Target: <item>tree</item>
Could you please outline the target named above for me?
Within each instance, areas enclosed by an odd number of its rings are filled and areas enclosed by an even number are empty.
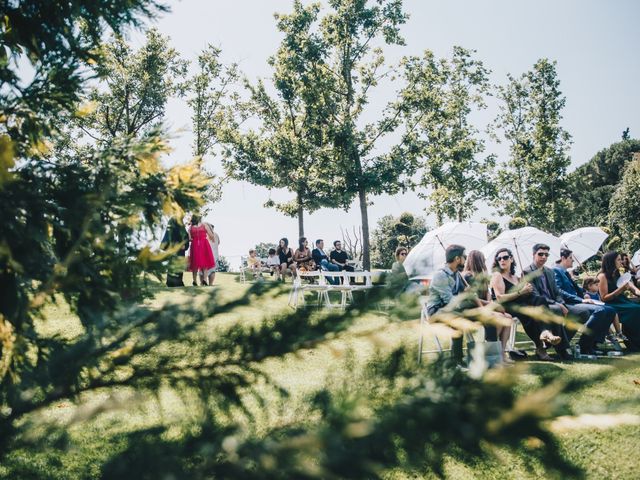
[[[400,35],[399,28],[407,19],[407,15],[403,12],[401,0],[383,0],[375,2],[360,0],[329,0],[331,10],[322,20],[320,26],[330,62],[327,67],[331,80],[330,88],[325,90],[326,95],[330,95],[333,108],[330,124],[331,134],[330,140],[334,149],[335,167],[346,178],[345,194],[357,198],[361,216],[363,248],[363,267],[367,270],[371,267],[368,210],[371,196],[384,193],[393,194],[405,188],[412,172],[410,151],[402,148],[404,140],[384,151],[379,150],[381,141],[397,130],[403,104],[391,101],[377,122],[362,125],[362,117],[369,102],[369,96],[381,79],[390,75],[394,69],[383,71],[385,64],[382,49],[374,44],[401,45],[405,43]]]
[[[604,226],[609,224],[609,209],[612,197],[618,185],[627,166],[632,160],[634,154],[640,151],[640,140],[630,139],[621,142],[617,142],[597,153],[588,161],[569,174],[569,197],[571,204],[571,215],[566,216],[570,222],[567,226],[567,230],[588,226]]]
[[[103,83],[103,88],[93,88],[88,99],[96,105],[95,111],[82,119],[81,128],[97,141],[108,141],[119,136],[142,136],[159,125],[164,115],[167,101],[170,97],[183,95],[184,87],[180,80],[186,76],[187,62],[182,60],[177,51],[169,46],[169,40],[155,29],[149,29],[146,34],[146,42],[139,50],[134,52],[131,47],[122,37],[118,36],[102,47],[105,60],[95,65],[96,73]]]
[[[498,87],[497,97],[501,103],[499,113],[494,123],[494,129],[499,130],[509,144],[510,158],[500,166],[496,178],[499,196],[496,206],[501,214],[523,217],[530,225],[559,234],[565,227],[564,222],[568,208],[568,184],[566,171],[570,161],[567,153],[571,136],[560,126],[561,111],[566,101],[559,89],[559,82],[554,62],[542,58],[534,66],[532,70],[517,78],[508,75],[509,84]]]
[[[488,240],[490,241],[496,238],[502,231],[502,229],[498,221],[483,218],[480,222],[485,224],[487,228],[487,232]]]
[[[477,137],[478,131],[472,124],[469,117],[477,109],[487,108],[484,99],[489,90],[488,73],[481,61],[472,59],[473,51],[454,46],[452,60],[436,60],[432,52],[426,51],[422,58],[410,57],[402,60],[407,87],[401,92],[405,109],[403,116],[419,156],[421,176],[416,186],[422,188],[418,194],[421,198],[430,200],[427,211],[435,214],[439,226],[447,217],[461,222],[469,218],[477,209],[476,204],[478,200],[490,200],[495,192],[489,175],[495,163],[494,155],[478,158],[484,150],[484,142]]]
[[[265,242],[259,242],[255,247],[256,252],[258,257],[263,258],[264,258],[268,257],[268,253],[270,248],[276,249],[276,245],[275,243]]]
[[[630,140],[630,130],[628,126],[622,133],[622,135],[621,137],[623,141]]]
[[[245,108],[258,119],[261,128],[242,132],[236,129],[230,132],[228,138],[230,162],[226,163],[236,178],[269,188],[286,188],[296,195],[292,201],[279,203],[269,200],[266,205],[275,207],[288,216],[297,217],[299,237],[304,236],[304,212],[313,212],[321,208],[335,208],[346,204],[342,186],[344,178],[330,161],[330,147],[327,143],[327,124],[334,105],[326,101],[326,91],[329,87],[325,63],[325,48],[322,40],[312,29],[320,8],[315,3],[305,7],[297,0],[290,15],[276,15],[278,30],[285,35],[276,54],[268,60],[273,70],[273,84],[275,96],[269,95],[263,80],[254,85],[246,84],[251,96]]]
[[[528,224],[526,220],[524,218],[520,217],[512,217],[507,223],[507,229],[509,230],[513,230],[523,228],[527,226]]]
[[[396,217],[389,215],[385,215],[378,221],[377,225],[372,234],[372,262],[374,267],[388,269],[395,260],[395,249],[401,245],[410,249],[417,244],[428,230],[426,223],[426,219],[422,217],[417,217],[407,211]]]
[[[609,221],[613,231],[618,233],[621,238],[624,247],[632,252],[640,248],[640,202],[638,202],[638,188],[640,185],[640,153],[635,153],[632,161],[627,164],[621,181],[618,185],[611,199],[609,209]]]
[[[187,88],[190,95],[187,101],[192,110],[192,121],[194,137],[192,150],[194,155],[199,159],[203,160],[207,156],[215,154],[216,147],[220,145],[223,130],[229,127],[229,122],[243,122],[237,117],[240,111],[239,98],[235,88],[240,76],[237,64],[225,65],[220,60],[221,50],[210,44],[198,57],[198,71],[191,79]],[[225,178],[220,178],[209,171],[210,182],[205,201],[210,204],[220,199]]]

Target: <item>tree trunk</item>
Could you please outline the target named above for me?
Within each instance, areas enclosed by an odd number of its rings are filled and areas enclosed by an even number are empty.
[[[361,187],[358,192],[360,206],[362,229],[363,255],[363,270],[370,270],[371,263],[370,262],[370,250],[369,235],[368,212],[366,195],[366,191]]]
[[[299,193],[297,196],[298,209],[297,212],[298,224],[299,238],[303,237],[304,235],[304,211],[301,196]]]

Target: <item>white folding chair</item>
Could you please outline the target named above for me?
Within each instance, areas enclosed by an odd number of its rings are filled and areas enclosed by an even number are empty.
[[[328,288],[320,271],[298,271],[296,276],[293,281],[293,286],[289,298],[289,305],[295,309],[299,305],[305,305],[304,293],[308,291],[317,292],[317,304],[320,305],[324,302],[325,304],[329,303],[327,292]],[[302,279],[310,279],[313,283],[304,284]]]
[[[418,355],[418,363],[421,363],[422,357],[425,354],[436,353],[441,354],[447,351],[451,351],[451,346],[448,348],[443,348],[442,343],[436,333],[432,332],[436,345],[437,350],[423,350],[425,331],[430,328],[429,317],[427,311],[427,304],[428,296],[420,296],[419,301],[422,307],[421,310],[420,324],[419,328],[420,332],[419,336]],[[468,343],[470,341],[476,342],[472,332],[466,330],[464,335]]]
[[[351,284],[349,286],[348,277],[344,274],[347,272],[320,271],[327,289],[325,299],[325,305],[329,308],[333,308],[338,307],[344,309],[348,303],[353,301]],[[335,305],[331,303],[329,295],[333,290],[341,293],[341,300],[339,305]],[[330,283],[335,281],[334,279],[338,280],[336,284]]]

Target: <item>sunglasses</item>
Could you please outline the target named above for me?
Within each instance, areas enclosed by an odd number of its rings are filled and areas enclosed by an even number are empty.
[[[508,260],[512,258],[510,255],[506,255],[502,256],[496,257],[496,260],[499,261],[504,261]]]
[[[546,252],[538,252],[537,255],[541,257],[549,257],[550,255],[550,253]]]

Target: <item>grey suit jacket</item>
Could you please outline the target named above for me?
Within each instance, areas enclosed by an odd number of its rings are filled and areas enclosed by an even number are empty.
[[[542,275],[544,275],[547,281],[548,288],[552,296],[552,299],[548,299],[543,293],[543,286],[541,276],[541,274],[530,280],[534,288],[533,296],[538,297],[540,300],[545,299],[545,301],[539,303],[545,303],[549,305],[555,303],[565,304],[565,303],[556,284],[554,272],[549,268],[545,266],[542,270]],[[533,263],[522,271],[526,276],[537,270],[537,267]]]

